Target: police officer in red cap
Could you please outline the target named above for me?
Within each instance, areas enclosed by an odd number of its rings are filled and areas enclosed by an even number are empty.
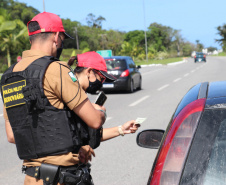
[[[25,185],[58,184],[92,184],[89,166],[85,164],[95,155],[93,150],[89,145],[82,146],[79,130],[76,124],[76,116],[82,119],[91,128],[98,129],[105,121],[105,107],[91,104],[85,92],[74,75],[70,68],[65,62],[58,61],[63,48],[64,39],[68,38],[73,39],[65,31],[60,17],[52,13],[44,12],[37,15],[27,24],[31,48],[23,52],[21,61],[10,67],[3,75],[1,79],[1,89],[4,105],[4,112],[5,124],[8,141],[16,144],[18,154],[19,158],[24,160],[23,165],[23,170],[26,174],[24,183]],[[97,61],[95,74],[99,79],[103,76],[109,80],[115,80],[106,74],[106,69],[101,67],[103,61]]]
[[[74,69],[77,80],[78,79],[81,86],[87,93],[91,93],[92,94],[101,89],[103,82],[108,82],[116,79],[115,78],[115,77],[107,73],[107,68],[106,63],[103,57],[97,53],[93,51],[88,51],[90,52],[83,53],[71,58],[68,63],[69,65],[73,65],[73,64],[76,59],[76,68]],[[102,128],[99,129],[93,129],[89,128],[90,137],[89,141],[85,140],[84,143],[88,144],[94,149],[98,147],[99,147],[101,141],[105,141],[114,138],[118,136],[123,136],[127,134],[135,133],[140,125],[136,123],[135,124],[135,120],[131,120],[117,127],[107,128],[100,127]]]

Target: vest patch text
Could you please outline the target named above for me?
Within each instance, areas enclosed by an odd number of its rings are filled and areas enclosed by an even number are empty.
[[[5,108],[7,108],[15,106],[22,104],[25,104],[24,96],[22,92],[22,89],[25,85],[26,87],[26,80],[22,80],[17,82],[12,83],[2,86],[3,99],[4,101]]]

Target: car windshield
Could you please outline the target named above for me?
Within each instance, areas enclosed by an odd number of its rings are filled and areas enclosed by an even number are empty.
[[[107,67],[107,70],[123,70],[127,69],[126,65],[126,61],[124,60],[107,59],[105,59]]]

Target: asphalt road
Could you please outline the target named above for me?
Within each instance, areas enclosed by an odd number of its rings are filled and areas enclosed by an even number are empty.
[[[187,62],[175,65],[144,67],[140,69],[143,79],[142,90],[136,92],[132,94],[122,93],[117,93],[107,94],[108,98],[105,105],[107,109],[108,118],[104,126],[106,128],[120,125],[129,120],[135,119],[138,117],[143,117],[148,119],[142,125],[139,130],[152,129],[165,129],[175,110],[177,105],[188,90],[197,83],[208,81],[221,81],[226,79],[225,71],[226,67],[226,57],[207,57],[207,63],[194,63],[193,59],[189,58]],[[96,156],[92,161],[92,174],[95,185],[146,185],[157,150],[153,149],[154,150],[139,147],[136,143],[136,137],[137,133],[118,137],[114,139],[101,143],[100,147],[95,150]],[[24,174],[21,174],[21,166],[22,162],[17,157],[15,146],[7,142],[4,125],[4,121],[2,113],[2,101],[0,107],[0,164],[0,185],[18,185],[23,184]],[[90,99],[94,101],[97,95],[89,95]]]

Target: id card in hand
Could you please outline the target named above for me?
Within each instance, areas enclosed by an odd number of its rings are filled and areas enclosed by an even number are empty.
[[[136,120],[136,124],[140,124],[144,122],[146,119],[147,118],[139,118],[139,116]]]

